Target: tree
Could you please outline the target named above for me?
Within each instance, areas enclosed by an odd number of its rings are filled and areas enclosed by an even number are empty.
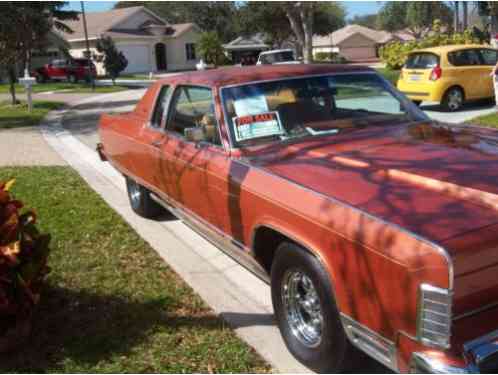
[[[140,5],[146,7],[170,23],[178,23],[193,22],[197,25],[204,31],[213,31],[217,33],[222,42],[228,42],[234,38],[237,32],[236,27],[237,9],[235,2],[227,1],[215,1],[197,2],[175,1],[164,2],[144,1],[121,1],[115,4],[115,8],[120,8]]]
[[[359,25],[373,29],[377,29],[377,15],[375,14],[369,14],[365,15],[357,15],[348,21],[349,24],[355,24]]]
[[[221,64],[225,57],[223,47],[221,42],[216,32],[212,31],[202,33],[197,44],[197,48],[200,54],[206,63],[215,65],[215,67]]]
[[[426,2],[397,2],[395,1],[386,3],[379,12],[377,22],[379,28],[389,31],[397,31],[407,29],[414,37],[418,38],[426,34],[430,29],[435,19],[439,19],[445,27],[451,27],[453,16],[451,8],[443,2],[432,1]]]
[[[268,39],[276,44],[281,44],[285,41],[291,40],[295,41],[304,58],[305,62],[310,62],[312,59],[312,36],[316,34],[321,35],[327,35],[345,24],[345,13],[344,8],[337,3],[333,2],[248,2],[240,6],[240,28],[243,33],[254,33],[254,30],[258,30],[268,36]]]
[[[127,59],[121,51],[118,51],[111,37],[103,37],[97,41],[96,48],[98,52],[103,54],[103,61],[104,67],[107,73],[111,78],[114,86],[115,84],[115,80],[126,67],[127,67],[128,63]]]
[[[62,10],[62,8],[66,3],[61,1],[39,2],[19,1],[21,2],[4,2],[0,7],[0,50],[1,52],[0,61],[3,66],[7,66],[8,73],[11,90],[12,102],[16,103],[14,84],[16,73],[15,65],[20,63],[21,66],[29,70],[31,59],[31,54],[34,49],[43,49],[47,43],[47,37],[53,28],[69,33],[73,32],[63,21],[70,19],[77,19],[77,12]]]

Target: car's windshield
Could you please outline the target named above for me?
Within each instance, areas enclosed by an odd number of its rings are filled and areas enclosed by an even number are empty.
[[[355,74],[341,74],[279,80],[222,88],[222,96],[232,143],[236,147],[240,147],[263,144],[268,142],[283,141],[293,138],[336,134],[349,129],[411,121],[417,121],[426,119],[425,115],[392,89],[388,83],[375,73],[357,73]]]
[[[292,61],[294,60],[294,56],[292,51],[280,51],[278,52],[269,53],[265,54],[261,54],[260,58],[260,62],[263,64],[275,64],[273,63]]]

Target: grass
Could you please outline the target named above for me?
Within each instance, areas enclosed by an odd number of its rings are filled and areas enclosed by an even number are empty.
[[[379,68],[377,69],[376,69],[378,73],[382,75],[388,80],[395,86],[399,78],[400,72],[400,70],[392,70],[388,68]]]
[[[65,82],[53,82],[49,83],[42,83],[33,85],[33,93],[53,92],[62,91],[65,93],[89,93],[93,92],[91,86],[88,84],[78,83],[74,84]],[[101,93],[116,92],[121,91],[129,89],[122,86],[115,85],[117,86],[96,86],[95,91],[97,93]],[[9,94],[9,84],[0,84],[0,94]],[[24,86],[20,84],[15,84],[16,93],[25,93],[26,91]]]
[[[36,207],[40,229],[52,235],[50,262],[51,270],[35,317],[31,339],[17,352],[0,356],[0,372],[44,373],[49,372],[78,373],[150,373],[267,372],[271,370],[250,347],[243,343],[161,259],[149,245],[143,240],[69,167],[37,167],[7,168],[0,168],[0,180],[16,177],[13,193],[30,207]]]
[[[487,127],[494,128],[498,129],[498,115],[497,113],[494,113],[482,116],[481,116],[468,121],[469,124]]]
[[[0,129],[6,129],[33,126],[37,125],[49,111],[61,108],[65,104],[60,102],[46,101],[33,101],[33,110],[30,114],[28,111],[27,104],[23,102],[17,105],[12,105],[8,102],[0,102]]]

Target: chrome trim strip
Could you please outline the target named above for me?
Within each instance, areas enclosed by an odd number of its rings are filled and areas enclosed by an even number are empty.
[[[341,320],[346,334],[351,343],[362,351],[383,364],[395,372],[399,372],[397,361],[397,351],[394,343],[366,327],[345,314],[341,313]]]
[[[397,224],[389,222],[381,218],[375,216],[348,203],[339,200],[335,198],[310,189],[289,179],[270,172],[261,167],[253,165],[241,159],[236,160],[232,159],[233,162],[239,163],[249,168],[253,168],[265,174],[285,181],[319,197],[332,201],[334,203],[352,210],[371,219],[402,232],[433,248],[444,257],[448,265],[448,277],[449,291],[453,291],[454,279],[453,263],[448,251],[440,245],[402,227]]]
[[[270,278],[268,274],[264,269],[257,261],[254,257],[252,252],[250,251],[242,244],[220,231],[215,229],[211,224],[207,223],[192,212],[187,212],[182,208],[167,202],[156,194],[152,192],[151,197],[159,204],[176,216],[183,222],[237,262],[247,269],[267,284],[270,284]]]
[[[455,321],[469,317],[485,311],[490,310],[496,307],[498,307],[498,302],[494,302],[479,308],[460,314],[454,317],[453,320]]]

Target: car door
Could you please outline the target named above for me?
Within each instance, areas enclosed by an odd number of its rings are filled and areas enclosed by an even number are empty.
[[[62,60],[55,60],[49,66],[49,77],[53,79],[61,80],[67,78],[66,69],[66,61]]]
[[[448,53],[448,59],[451,64],[456,67],[455,83],[463,87],[466,99],[473,99],[481,97],[482,90],[480,86],[482,81],[483,67],[481,64],[481,57],[476,49],[463,49]]]
[[[160,168],[161,156],[161,147],[166,138],[164,130],[165,118],[169,101],[171,96],[171,86],[165,85],[158,89],[152,114],[148,122],[142,126],[137,136],[137,141],[140,146],[134,156],[134,168],[138,176],[150,185],[160,190],[162,186],[162,176],[157,172]]]
[[[219,133],[218,123],[215,115],[213,98],[211,88],[200,86],[193,86],[184,85],[176,87],[170,103],[166,126],[166,140],[161,146],[161,164],[159,173],[163,176],[163,189],[167,196],[188,213],[192,214],[205,223],[209,223],[219,229],[223,229],[223,218],[221,214],[221,205],[226,204],[227,176],[229,165],[229,156],[222,146]],[[204,135],[202,140],[196,142],[187,140],[185,133],[195,128],[202,129]]]
[[[484,68],[482,79],[482,87],[483,91],[482,93],[483,97],[490,97],[494,96],[494,89],[492,71],[498,60],[498,51],[493,49],[488,48],[484,48],[479,50]]]

